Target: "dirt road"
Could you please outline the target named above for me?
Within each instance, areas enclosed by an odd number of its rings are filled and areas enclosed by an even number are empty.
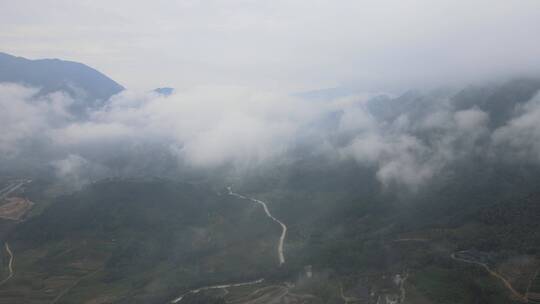
[[[260,279],[258,280],[252,281],[239,283],[216,285],[204,287],[191,290],[183,294],[170,302],[173,303],[177,303],[181,301],[186,295],[191,294],[196,294],[202,291],[204,291],[214,289],[224,289],[232,287],[238,287],[242,286],[253,285],[262,283],[265,279]]]
[[[455,253],[452,253],[451,256],[452,259],[466,263],[479,265],[480,266],[484,268],[488,273],[501,281],[504,285],[512,294],[515,297],[521,302],[526,303],[528,303],[528,298],[517,291],[516,291],[508,280],[496,272],[490,269],[488,265],[487,264],[469,260],[464,259],[457,257],[456,257]]]

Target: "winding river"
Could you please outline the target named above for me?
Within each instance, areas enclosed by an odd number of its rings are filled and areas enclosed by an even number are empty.
[[[284,241],[286,236],[287,230],[287,226],[282,222],[274,217],[270,212],[265,202],[252,198],[247,197],[234,192],[233,192],[231,187],[227,187],[230,195],[243,199],[249,200],[255,203],[262,205],[265,212],[268,217],[281,226],[282,230],[277,248],[279,260],[279,264],[280,266],[285,263],[285,259],[283,251]]]
[[[277,248],[279,260],[279,267],[285,263],[285,259],[283,251],[284,243],[287,231],[287,226],[282,222],[274,217],[270,212],[265,202],[252,198],[247,197],[239,194],[232,191],[232,187],[227,187],[228,194],[242,199],[249,200],[262,206],[267,216],[268,217],[281,226],[282,230]],[[218,285],[209,286],[191,290],[188,291],[171,301],[170,303],[178,303],[183,300],[184,297],[189,294],[196,294],[202,291],[214,289],[225,289],[231,287],[236,287],[249,285],[253,285],[262,283],[265,279],[258,279],[258,280],[246,282]]]
[[[14,273],[13,269],[13,265],[14,257],[13,253],[10,248],[8,243],[6,241],[5,245],[5,249],[8,254],[10,257],[8,267],[9,271],[9,275],[5,279],[0,282],[0,285],[2,285],[8,281],[12,278]]]

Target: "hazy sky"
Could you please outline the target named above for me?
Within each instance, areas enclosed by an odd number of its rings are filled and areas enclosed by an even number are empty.
[[[161,86],[188,87],[196,85],[236,85],[270,89],[301,90],[347,85],[361,86],[370,90],[444,84],[484,79],[489,77],[540,70],[540,0],[435,1],[431,0],[363,1],[284,0],[262,1],[239,0],[131,1],[126,0],[58,1],[0,0],[0,51],[31,58],[55,57],[83,62],[100,70],[129,88],[144,89]]]

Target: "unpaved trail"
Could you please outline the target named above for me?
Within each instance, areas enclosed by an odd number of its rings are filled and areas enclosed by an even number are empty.
[[[277,251],[278,251],[279,263],[280,266],[285,263],[285,259],[283,251],[284,251],[284,241],[286,236],[287,230],[287,226],[282,222],[273,216],[270,212],[265,202],[252,198],[247,197],[234,192],[233,192],[231,187],[227,187],[230,195],[243,199],[249,200],[258,204],[262,205],[265,212],[268,217],[281,226],[282,230],[279,241]]]
[[[6,241],[5,245],[5,249],[9,256],[10,256],[9,265],[8,263],[9,275],[5,279],[0,282],[0,285],[2,285],[8,281],[12,278],[14,273],[13,269],[14,257],[13,253],[10,248],[8,243]]]
[[[240,283],[217,285],[209,286],[191,290],[183,294],[170,302],[171,303],[177,303],[181,301],[186,295],[191,294],[196,294],[202,291],[204,291],[214,289],[226,289],[232,287],[238,287],[242,286],[253,285],[262,283],[265,279],[260,279],[258,280]]]
[[[528,303],[528,299],[526,295],[523,295],[514,289],[510,282],[505,278],[496,272],[490,269],[488,265],[487,264],[468,260],[456,257],[454,252],[450,255],[452,259],[466,263],[479,265],[483,267],[489,274],[499,279],[512,294],[515,297],[521,302],[526,303]]]

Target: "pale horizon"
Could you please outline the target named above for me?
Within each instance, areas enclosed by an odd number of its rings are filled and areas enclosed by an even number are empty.
[[[267,3],[256,1],[160,1],[149,3],[126,1],[85,1],[24,1],[2,2],[0,13],[0,51],[33,59],[52,58],[81,62],[97,69],[128,88],[142,90],[165,86],[184,88],[199,86],[236,86],[292,92],[344,86],[358,87],[366,91],[389,90],[453,84],[459,85],[501,77],[538,73],[540,69],[540,40],[532,39],[540,26],[540,6],[537,1],[469,1],[463,2],[445,1],[282,1]]]

